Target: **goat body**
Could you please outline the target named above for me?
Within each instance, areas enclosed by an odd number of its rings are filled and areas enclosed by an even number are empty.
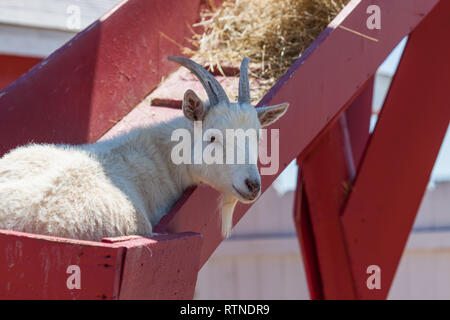
[[[128,134],[110,140],[89,145],[76,146],[64,145],[29,145],[15,149],[0,159],[0,228],[33,233],[98,241],[105,237],[134,234],[141,235],[152,235],[152,228],[170,208],[186,188],[196,183],[187,170],[186,166],[173,164],[170,158],[170,135],[173,129],[189,125],[189,121],[182,116],[169,122],[147,128],[138,129]]]
[[[189,186],[203,182],[225,194],[222,209],[222,234],[227,237],[231,231],[233,210],[237,201],[248,203],[256,200],[260,193],[260,177],[256,164],[206,164],[174,163],[171,153],[176,142],[172,141],[172,133],[178,129],[186,129],[192,137],[195,123],[201,120],[203,127],[220,131],[222,137],[227,129],[258,129],[275,121],[286,112],[288,104],[255,109],[250,103],[250,93],[247,69],[249,59],[244,59],[241,66],[239,97],[238,103],[231,103],[217,80],[206,70],[191,60],[183,57],[170,57],[173,61],[178,62],[193,72],[202,83],[208,95],[208,102],[202,102],[192,90],[186,90],[183,101],[183,116],[145,128],[139,128],[121,136],[105,141],[80,146],[31,144],[12,150],[0,159],[0,229],[5,229],[70,238],[99,241],[103,238],[124,235],[152,235],[152,229]],[[227,143],[218,136],[203,144],[203,150],[209,145],[226,148]]]

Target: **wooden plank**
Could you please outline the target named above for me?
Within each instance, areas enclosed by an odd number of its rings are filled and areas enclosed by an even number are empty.
[[[305,261],[306,270],[313,273],[312,277],[321,284],[320,295],[312,295],[318,298],[331,299],[352,299],[356,298],[351,270],[340,218],[343,205],[350,192],[355,173],[355,163],[359,162],[369,135],[373,82],[373,78],[368,81],[358,97],[351,104],[347,110],[303,159],[302,166],[302,171],[305,194],[307,198],[309,219],[295,220],[303,225],[297,226],[298,230],[303,230],[302,239],[304,250],[315,251],[304,255],[304,260],[309,259],[313,261]],[[347,121],[348,115],[352,121]]]
[[[81,241],[9,231],[0,231],[0,299],[114,299],[118,298],[121,271],[124,249],[96,242]],[[67,287],[67,282],[73,271],[69,270],[69,266],[78,266],[80,273],[80,289]]]
[[[324,292],[317,253],[317,249],[314,237],[313,229],[306,194],[304,188],[304,184],[302,174],[302,168],[299,164],[298,181],[297,179],[296,196],[294,206],[294,221],[296,228],[299,243],[301,250],[306,278],[308,285],[311,300],[324,299]]]
[[[346,153],[351,153],[350,146],[345,140],[345,131],[348,129],[343,127],[342,122],[337,122],[328,132],[310,154],[305,157],[302,164],[305,190],[307,198],[314,245],[318,262],[318,270],[322,285],[323,299],[355,299],[355,293],[350,265],[346,248],[345,240],[340,221],[341,210],[350,191],[351,179],[351,172]]]
[[[118,298],[126,300],[133,299],[193,299],[199,268],[199,260],[202,242],[202,235],[191,233],[185,233],[174,235],[161,235],[153,237],[150,239],[140,237],[126,241],[117,242],[117,246],[126,248],[126,254],[123,263],[123,271],[121,279],[120,293]]]
[[[152,105],[161,106],[167,106],[178,107],[181,109],[183,97],[186,90],[190,89],[197,93],[200,98],[204,101],[208,99],[206,92],[201,84],[195,76],[190,71],[183,67],[182,67],[173,73],[154,91],[146,98],[151,101]],[[236,101],[237,99],[239,84],[239,77],[233,76],[216,76],[216,78],[232,101]],[[250,91],[252,92],[260,86],[257,80],[250,78],[250,87],[255,89]]]
[[[167,60],[167,56],[179,54],[180,49],[161,35],[160,31],[180,43],[186,43],[185,39],[190,33],[188,26],[197,19],[200,1],[173,0],[163,1],[129,0],[123,2],[117,9],[97,21],[0,93],[0,155],[12,148],[30,141],[54,143],[82,143],[95,141],[143,99],[160,81],[161,77],[179,67]],[[183,10],[173,10],[177,7],[183,7]]]
[[[283,118],[271,126],[271,129],[280,128],[280,172],[326,129],[333,123],[372,76],[381,63],[403,37],[416,27],[435,5],[438,1],[425,1],[416,0],[405,2],[390,1],[382,3],[383,29],[370,31],[366,29],[367,7],[372,1],[352,1],[338,16],[307,51],[293,65],[262,100],[258,106],[280,103],[287,101],[291,103],[291,107]],[[217,205],[219,194],[210,188],[203,187],[195,189],[182,207],[167,224],[170,232],[194,231],[205,235],[205,243],[202,249],[202,264],[206,261],[222,240],[218,219]],[[336,27],[341,24],[356,30],[361,30],[380,41],[374,42]],[[236,224],[248,209],[248,205],[239,204],[235,209],[234,224]],[[262,176],[262,190],[265,191],[278,175]]]
[[[450,1],[440,1],[438,5],[411,35],[386,100],[349,200],[342,219],[352,267],[358,299],[378,299],[386,297],[418,209],[440,146],[448,127],[450,118],[450,98],[447,93],[450,82],[450,44],[446,41],[442,41],[450,27]],[[378,265],[381,269],[381,290],[369,290],[366,285],[367,274],[366,270],[369,265]]]
[[[160,235],[149,238],[134,236],[106,238],[101,242],[96,242],[62,238],[11,231],[0,230],[0,299],[171,299],[193,299],[199,266],[199,261],[202,238],[200,234],[188,233],[172,235]],[[80,289],[69,288],[66,283],[71,275],[68,268],[76,265],[80,271]]]
[[[314,270],[315,277],[320,277],[321,293],[323,299],[352,299],[356,297],[350,265],[340,219],[343,205],[351,189],[356,167],[355,163],[359,163],[369,136],[369,128],[373,87],[373,77],[366,83],[364,88],[341,117],[304,158],[302,164],[305,192],[307,199],[309,214],[308,221],[303,218],[303,230],[307,229],[314,244],[309,246],[308,250],[315,250],[314,254],[305,255],[304,259],[313,259],[313,261],[305,261],[306,265],[316,265],[317,270]],[[311,270],[310,266],[307,270]]]

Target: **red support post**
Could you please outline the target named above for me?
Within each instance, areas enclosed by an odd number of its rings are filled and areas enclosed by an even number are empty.
[[[303,181],[301,159],[297,158],[298,167],[298,176],[294,202],[294,221],[303,259],[306,276],[311,299],[314,300],[324,299],[317,255],[317,247],[316,249],[309,210],[303,185]]]
[[[304,158],[298,174],[298,180],[294,210],[294,218],[302,250],[304,263],[312,299],[355,299],[356,295],[343,232],[340,219],[343,205],[350,192],[355,173],[355,162],[359,163],[369,135],[373,87],[373,76],[339,120],[324,135],[321,139]]]
[[[337,122],[327,133],[316,147],[303,160],[303,166],[304,187],[308,205],[311,226],[318,263],[317,267],[319,271],[324,299],[355,299],[355,294],[350,266],[340,220],[341,209],[349,191],[351,180],[347,154],[351,151],[345,140],[345,133],[347,129],[343,127],[341,122]]]
[[[450,27],[450,1],[441,1],[414,31],[410,37],[365,156],[343,215],[342,220],[358,299],[383,299],[387,297],[392,281],[425,190],[439,149],[449,124],[450,116],[450,97],[447,92],[450,85],[450,43],[444,40]],[[366,283],[368,276],[367,269],[371,264],[381,267],[381,289],[370,290]]]

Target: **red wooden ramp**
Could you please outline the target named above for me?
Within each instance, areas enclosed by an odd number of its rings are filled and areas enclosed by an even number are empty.
[[[287,115],[271,127],[280,129],[280,172],[296,157],[301,165],[295,219],[303,252],[312,298],[385,298],[387,294],[435,158],[449,121],[449,100],[442,89],[449,84],[450,66],[444,57],[449,54],[449,45],[439,41],[450,23],[450,3],[438,0],[384,1],[353,1],[349,4],[260,102],[259,106],[289,101],[291,105]],[[162,33],[180,43],[189,33],[186,25],[196,21],[201,1],[158,1],[130,0],[123,3],[0,93],[0,153],[29,141],[79,143],[95,141],[106,133],[106,137],[139,125],[170,117],[180,112],[172,107],[178,104],[182,93],[170,99],[163,89],[170,87],[170,79],[151,95],[152,100],[143,98],[155,88],[163,75],[168,75],[177,66],[167,61],[166,56],[179,54],[178,47],[167,41]],[[155,229],[170,234],[149,239],[138,237],[106,239],[100,243],[48,237],[4,231],[0,234],[0,298],[192,298],[198,271],[222,240],[216,209],[219,194],[206,186],[187,191]],[[371,86],[376,69],[402,38],[410,33],[410,39],[374,134],[369,138],[368,127],[370,114]],[[381,8],[382,26],[381,30],[367,30],[367,6],[375,4]],[[381,290],[369,290],[366,285],[367,269],[371,264],[381,267]],[[69,289],[67,268],[74,265],[81,267],[81,289]],[[234,224],[248,211],[249,205],[237,205]],[[275,176],[262,176],[263,191],[275,180]],[[228,77],[220,80],[232,87],[234,79]],[[196,86],[188,79],[184,79],[182,86]],[[370,36],[371,40],[348,29]]]

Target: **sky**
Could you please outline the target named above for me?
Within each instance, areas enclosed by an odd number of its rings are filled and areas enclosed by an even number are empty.
[[[446,136],[442,145],[436,162],[431,175],[430,182],[430,186],[439,181],[450,180],[450,130],[447,130]],[[297,177],[297,167],[295,161],[293,161],[274,182],[275,187],[280,194],[295,189]],[[377,77],[381,74],[386,74],[393,75],[395,72],[407,41],[405,37],[382,64],[377,72]],[[386,94],[386,90],[380,86],[379,87],[375,81],[374,95],[376,95],[383,100]],[[376,124],[376,116],[373,116],[371,123],[371,131]]]

